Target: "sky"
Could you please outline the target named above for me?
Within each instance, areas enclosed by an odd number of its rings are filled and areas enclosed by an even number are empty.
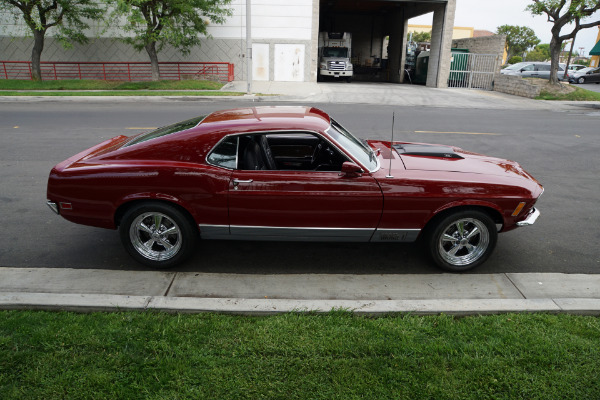
[[[524,11],[528,4],[532,4],[532,0],[456,0],[456,7],[455,26],[469,27],[496,32],[498,26],[507,25],[527,26],[534,30],[541,43],[550,43],[552,23],[547,21],[547,16],[534,16],[528,11]],[[579,31],[575,43],[574,51],[579,53],[578,47],[584,47],[585,57],[595,44],[598,33],[598,28],[594,27]],[[426,24],[431,25],[432,19],[432,14],[410,19],[409,24]],[[597,12],[594,16],[583,22],[590,22],[600,20],[600,12]],[[571,32],[572,27],[565,26],[561,32],[563,34]]]

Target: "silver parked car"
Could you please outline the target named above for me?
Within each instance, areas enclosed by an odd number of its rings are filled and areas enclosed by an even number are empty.
[[[502,70],[501,73],[507,75],[516,75],[525,78],[536,78],[549,79],[550,75],[551,63],[547,62],[523,62],[514,64]],[[565,80],[565,64],[559,64],[557,75],[560,80]]]
[[[569,82],[574,83],[582,84],[591,82],[600,83],[600,68],[596,67],[587,67],[580,70],[569,75]]]
[[[569,71],[569,76],[573,73],[585,68],[586,68],[585,65],[577,64],[571,64],[568,69]]]

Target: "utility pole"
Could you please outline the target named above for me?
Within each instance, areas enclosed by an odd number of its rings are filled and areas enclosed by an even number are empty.
[[[246,0],[246,52],[247,74],[247,93],[250,94],[252,93],[252,48],[251,25],[251,0]]]

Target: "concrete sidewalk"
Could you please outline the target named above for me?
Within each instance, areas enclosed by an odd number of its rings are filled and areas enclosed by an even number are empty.
[[[252,91],[257,101],[280,101],[301,102],[306,104],[321,103],[346,104],[352,103],[359,104],[367,104],[448,108],[491,109],[543,110],[560,111],[571,111],[583,108],[600,105],[598,102],[549,101],[537,100],[491,91],[456,88],[443,89],[426,87],[421,85],[367,82],[354,82],[350,84],[343,82],[294,82],[254,81]],[[228,91],[247,92],[247,81],[234,81],[225,85],[221,90]]]
[[[91,102],[95,103],[110,102],[143,102],[147,103],[205,101],[238,101],[271,103],[290,102],[308,105],[321,103],[332,104],[367,104],[387,106],[414,107],[453,108],[512,110],[547,110],[555,112],[575,112],[597,115],[600,109],[600,102],[550,101],[535,100],[492,91],[475,90],[458,88],[446,89],[430,88],[418,85],[383,83],[355,82],[350,84],[343,82],[266,82],[253,82],[252,94],[241,96],[171,96],[167,95],[147,96],[3,96],[0,91],[0,102],[65,102]],[[244,81],[233,81],[223,86],[222,91],[246,92],[248,84]]]
[[[600,275],[541,273],[491,274],[401,274],[369,275],[320,274],[276,274],[268,275],[185,272],[92,270],[86,269],[27,268],[6,268],[0,268],[0,309],[36,309],[90,311],[144,310],[149,309],[186,312],[215,312],[249,314],[264,314],[297,311],[325,312],[340,308],[363,314],[378,314],[396,312],[420,314],[434,314],[443,313],[461,315],[512,312],[559,312],[600,315]]]

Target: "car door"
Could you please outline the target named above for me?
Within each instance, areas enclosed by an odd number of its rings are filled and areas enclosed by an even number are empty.
[[[589,75],[586,75],[586,80],[590,82],[600,83],[600,68],[593,69],[595,70],[590,71]]]
[[[378,183],[368,172],[357,174],[344,174],[339,171],[320,171],[312,169],[291,170],[285,165],[277,165],[277,170],[269,169],[251,170],[239,163],[237,169],[233,171],[229,187],[229,207],[230,235],[234,238],[269,240],[354,241],[369,241],[380,219],[383,206],[383,196]],[[339,152],[343,157],[343,152],[336,148]],[[243,152],[240,148],[240,159]]]
[[[522,68],[520,71],[522,77],[537,77],[538,75],[534,64],[530,64]]]

